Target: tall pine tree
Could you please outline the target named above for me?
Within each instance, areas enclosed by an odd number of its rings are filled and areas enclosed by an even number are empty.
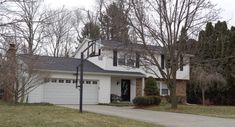
[[[231,29],[228,29],[226,22],[222,22],[218,21],[213,27],[213,23],[207,23],[205,30],[201,31],[199,35],[198,42],[193,45],[195,45],[194,47],[199,51],[194,53],[195,57],[193,58],[194,64],[198,65],[199,64],[209,66],[211,67],[221,74],[225,77],[227,81],[227,85],[225,86],[220,87],[220,83],[214,83],[211,88],[207,91],[206,92],[210,101],[211,101],[216,104],[234,104],[235,106],[235,79],[234,75],[235,61],[235,28],[231,26]],[[200,92],[196,92],[199,94],[200,96]],[[194,65],[193,68],[191,69],[194,69]],[[194,51],[196,50],[191,50]]]
[[[102,33],[102,39],[119,41],[120,42],[126,42],[129,40],[129,36],[128,34],[129,30],[128,23],[128,11],[129,10],[125,9],[125,3],[122,1],[116,1],[118,2],[114,2],[107,7],[105,12],[100,16],[103,18],[100,18]]]

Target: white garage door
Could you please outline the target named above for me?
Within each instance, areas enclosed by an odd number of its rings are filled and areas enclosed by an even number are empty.
[[[75,85],[76,85],[74,80],[58,79],[50,79],[48,83],[44,86],[44,99],[43,97],[44,102],[46,102],[54,104],[79,104],[80,95],[80,91],[78,87],[76,90]],[[83,103],[86,104],[97,104],[98,102],[98,81],[94,80],[85,80],[83,90]]]

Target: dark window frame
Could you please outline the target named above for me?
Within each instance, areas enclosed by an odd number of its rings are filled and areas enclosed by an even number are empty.
[[[98,85],[98,81],[92,81],[92,84],[96,85],[97,83]]]
[[[66,78],[65,83],[71,83],[71,80],[67,79]]]
[[[57,79],[51,79],[52,84],[53,83],[57,83]]]
[[[113,66],[117,66],[118,59],[117,56],[117,50],[113,50]]]
[[[59,78],[58,83],[64,83],[64,79],[60,79]]]
[[[161,68],[164,69],[165,69],[165,58],[164,54],[161,54]]]
[[[135,60],[136,64],[135,67],[138,68],[140,67],[140,54],[138,53],[136,53],[136,62]]]
[[[165,88],[161,89],[161,95],[165,95],[163,96],[169,95],[169,89]],[[165,92],[167,93],[164,93]]]
[[[91,84],[91,81],[90,80],[86,80],[85,83],[87,84]]]
[[[180,59],[180,71],[183,71],[183,56],[181,54]]]

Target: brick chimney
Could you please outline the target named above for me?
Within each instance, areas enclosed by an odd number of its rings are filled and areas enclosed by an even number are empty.
[[[11,44],[10,43],[9,48],[7,52],[7,57],[10,58],[16,58],[16,48],[15,44]]]
[[[3,57],[1,52],[0,54],[0,65],[1,67]]]
[[[6,70],[5,74],[6,78],[5,77],[4,92],[3,99],[8,102],[12,102],[14,101],[13,97],[14,99],[14,94],[13,94],[15,82],[16,82],[16,70],[17,66],[16,59],[16,48],[15,44],[11,44],[10,43],[9,48],[6,54],[7,59],[6,62],[5,66]]]

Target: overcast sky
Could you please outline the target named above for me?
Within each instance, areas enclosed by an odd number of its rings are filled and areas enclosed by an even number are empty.
[[[218,8],[221,8],[222,11],[220,17],[221,15],[221,20],[229,21],[228,22],[228,23],[231,27],[231,25],[235,26],[235,0],[211,0],[212,3],[217,5]],[[93,9],[95,6],[95,1],[97,0],[44,0],[46,4],[48,4],[53,8],[59,7],[64,5],[65,7],[70,8],[80,7],[88,9]]]

